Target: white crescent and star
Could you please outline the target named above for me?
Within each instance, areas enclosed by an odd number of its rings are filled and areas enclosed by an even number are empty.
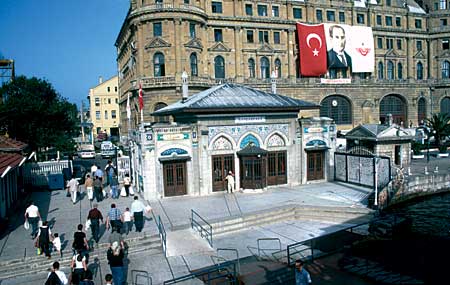
[[[306,42],[308,47],[311,48],[310,41],[312,39],[317,39],[319,42],[319,50],[322,46],[322,40],[318,34],[314,33],[310,33],[306,38]],[[316,47],[315,49],[314,47],[313,54],[314,56],[318,56],[319,52]]]

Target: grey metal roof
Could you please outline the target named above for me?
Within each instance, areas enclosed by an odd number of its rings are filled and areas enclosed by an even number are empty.
[[[386,140],[390,140],[394,139],[399,140],[406,140],[411,139],[411,135],[406,130],[395,124],[391,125],[392,126],[377,124],[363,124],[365,125],[360,125],[356,127],[350,131],[344,136],[349,139],[373,140],[377,141]],[[396,130],[393,134],[392,130]]]
[[[288,111],[306,109],[316,109],[321,107],[313,103],[281,95],[266,92],[241,85],[227,83],[219,85],[190,96],[187,100],[178,102],[158,110],[153,113],[153,115],[167,115],[177,113],[188,112],[222,110],[227,111],[247,109],[256,110],[264,109],[277,111],[284,110]]]

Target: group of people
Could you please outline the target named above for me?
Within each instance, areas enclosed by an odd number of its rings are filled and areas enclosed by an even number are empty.
[[[54,262],[49,272],[46,280],[45,285],[66,285],[70,284],[68,279],[66,275],[63,271],[60,270],[60,263],[56,261],[57,262]],[[88,269],[84,272],[82,279],[78,284],[81,285],[94,285],[92,272]],[[105,277],[105,284],[108,285],[112,285],[114,280],[112,274],[106,274]]]

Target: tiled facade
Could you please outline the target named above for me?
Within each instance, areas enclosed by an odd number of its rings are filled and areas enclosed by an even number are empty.
[[[266,71],[278,70],[277,89],[279,93],[322,105],[321,111],[312,111],[309,115],[331,116],[338,125],[338,129],[350,129],[360,123],[378,123],[386,113],[399,113],[393,117],[399,123],[415,125],[432,112],[450,112],[450,22],[450,9],[448,1],[402,1],[392,0],[346,1],[342,0],[292,1],[255,1],[219,0],[215,1],[177,0],[130,0],[130,9],[116,41],[119,76],[119,98],[122,134],[127,130],[126,108],[127,96],[131,93],[131,128],[135,129],[140,120],[138,109],[138,89],[141,82],[144,94],[144,122],[151,122],[155,120],[150,114],[156,110],[181,99],[181,75],[184,70],[189,74],[189,92],[193,94],[222,82],[235,82],[270,92],[271,85]],[[370,74],[351,74],[351,84],[325,84],[318,78],[307,78],[299,76],[298,65],[298,45],[296,41],[296,22],[312,24],[319,23],[332,23],[372,27],[375,47],[375,71]],[[325,78],[334,77],[330,73]]]

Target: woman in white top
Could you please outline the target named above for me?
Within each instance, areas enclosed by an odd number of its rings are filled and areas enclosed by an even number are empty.
[[[72,284],[79,284],[83,274],[87,269],[86,261],[86,257],[81,254],[81,250],[80,252],[79,250],[77,254],[73,256],[71,265],[72,271]]]
[[[124,213],[123,212],[123,217],[125,229],[125,234],[128,235],[128,233],[132,230],[132,226],[133,224],[131,220],[132,220],[131,213],[128,207],[127,207]]]

